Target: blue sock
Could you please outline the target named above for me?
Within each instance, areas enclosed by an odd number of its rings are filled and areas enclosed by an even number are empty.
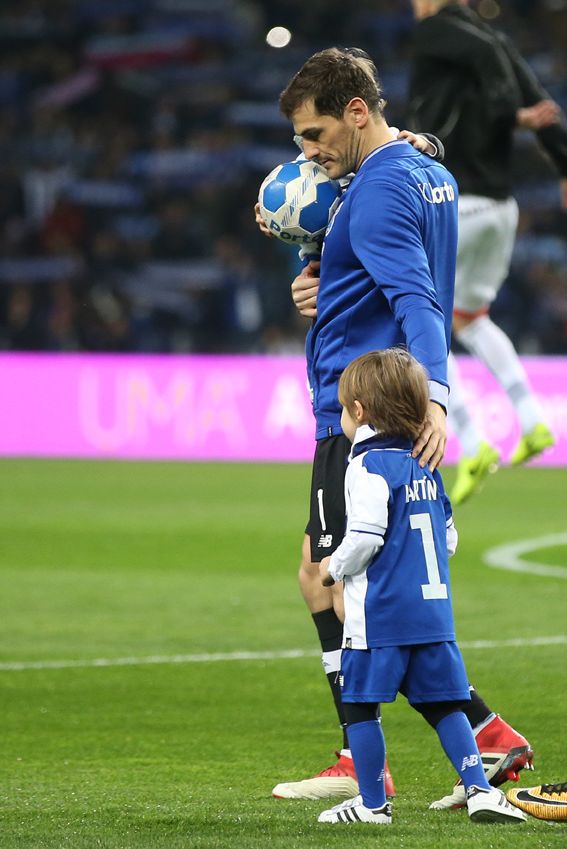
[[[352,724],[348,726],[348,737],[355,767],[357,773],[360,792],[365,806],[373,809],[382,807],[386,802],[384,778],[385,748],[385,741],[380,722],[377,720]]]
[[[486,777],[476,742],[469,722],[465,715],[462,711],[456,711],[443,718],[436,726],[436,730],[444,750],[463,782],[466,789],[472,785],[486,789],[491,789]]]

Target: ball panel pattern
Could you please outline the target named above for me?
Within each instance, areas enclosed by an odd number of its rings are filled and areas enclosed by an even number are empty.
[[[265,222],[273,234],[284,241],[294,244],[304,244],[322,241],[329,218],[329,211],[340,194],[338,182],[330,180],[323,168],[316,163],[307,161],[296,161],[278,166],[264,180],[259,192],[260,211]]]

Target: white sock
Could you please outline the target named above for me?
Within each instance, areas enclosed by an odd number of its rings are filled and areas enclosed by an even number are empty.
[[[448,417],[452,428],[460,443],[463,453],[467,457],[472,457],[476,455],[484,438],[470,410],[469,403],[461,379],[457,364],[453,354],[449,352],[448,361],[448,379],[450,388]]]
[[[509,337],[484,314],[456,333],[457,340],[487,366],[506,392],[519,419],[522,433],[527,433],[538,423],[544,421],[544,415],[541,406],[530,388],[525,371]]]
[[[352,755],[350,749],[343,748],[339,753],[340,756],[345,757],[352,759]]]
[[[321,658],[325,674],[329,674],[335,672],[339,672],[341,667],[341,661],[342,649],[323,652]]]

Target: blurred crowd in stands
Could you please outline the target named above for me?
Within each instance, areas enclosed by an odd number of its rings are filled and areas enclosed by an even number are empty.
[[[251,212],[261,180],[274,165],[295,157],[289,123],[278,114],[277,97],[290,76],[313,51],[334,44],[363,46],[376,58],[386,96],[388,122],[403,128],[413,22],[409,0],[358,0],[350,5],[338,0],[3,0],[0,6],[0,345],[3,350],[192,352],[294,352],[302,349],[305,326],[292,307],[288,287],[299,266],[294,249],[259,235]],[[536,150],[531,134],[518,134],[515,192],[523,212],[511,275],[492,313],[524,353],[567,353],[567,215],[560,211],[556,173]],[[475,6],[490,22],[510,33],[554,99],[567,108],[567,0],[480,0]],[[266,32],[277,24],[288,28],[293,35],[288,47],[276,49],[266,44]]]

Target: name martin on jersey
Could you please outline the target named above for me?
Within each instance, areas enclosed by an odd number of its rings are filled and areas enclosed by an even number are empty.
[[[436,482],[428,478],[424,477],[424,478],[412,480],[411,485],[405,483],[406,497],[406,503],[410,502],[425,500],[437,500],[437,486]]]

